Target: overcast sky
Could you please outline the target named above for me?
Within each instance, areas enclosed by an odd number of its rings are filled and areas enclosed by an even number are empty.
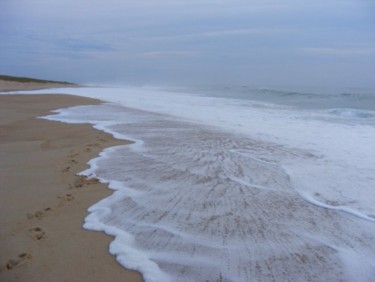
[[[0,73],[77,82],[159,84],[232,83],[268,86],[275,85],[329,85],[365,87],[375,86],[375,0],[367,0],[186,0],[33,0],[0,0]]]

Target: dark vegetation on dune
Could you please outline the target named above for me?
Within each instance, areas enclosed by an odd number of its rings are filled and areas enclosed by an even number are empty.
[[[20,77],[4,75],[0,75],[0,80],[16,82],[25,83],[54,83],[72,85],[76,85],[73,83],[68,82],[64,81],[59,81],[47,80],[37,79],[25,77]]]

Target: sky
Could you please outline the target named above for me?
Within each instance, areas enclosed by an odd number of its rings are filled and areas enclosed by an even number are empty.
[[[85,83],[160,85],[223,84],[241,84],[263,86],[283,85],[290,86],[330,86],[375,87],[375,0],[369,0],[200,0],[140,0],[136,1],[124,0],[0,0],[0,74],[6,74]]]

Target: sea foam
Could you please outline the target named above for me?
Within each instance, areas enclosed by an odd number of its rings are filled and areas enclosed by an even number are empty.
[[[61,110],[45,118],[66,122],[91,123],[97,128],[111,133],[118,138],[133,140],[134,144],[106,149],[98,158],[90,161],[90,168],[82,173],[90,177],[97,177],[115,191],[113,195],[92,206],[84,227],[95,230],[102,230],[116,237],[109,248],[123,266],[141,271],[147,281],[296,281],[347,280],[370,281],[375,275],[375,210],[373,205],[375,198],[375,153],[373,147],[375,143],[375,128],[373,123],[358,121],[345,115],[344,120],[328,111],[310,110],[244,100],[180,94],[146,88],[91,89],[64,90],[63,92],[102,99],[111,102],[97,106],[84,106]]]

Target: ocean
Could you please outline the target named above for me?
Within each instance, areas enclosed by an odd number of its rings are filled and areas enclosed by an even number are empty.
[[[375,91],[370,89],[303,90],[296,91],[242,86],[210,87],[203,86],[190,88],[134,87],[102,87],[58,89],[58,93],[64,93],[101,99],[107,103],[91,106],[81,106],[58,110],[52,115],[42,118],[69,123],[90,123],[96,128],[113,134],[116,138],[132,140],[134,144],[107,148],[96,158],[89,162],[90,168],[80,173],[89,177],[96,177],[113,189],[114,193],[91,207],[83,225],[88,229],[102,231],[114,236],[109,250],[123,266],[140,271],[146,281],[372,281],[375,276]],[[53,89],[28,93],[55,93]]]

